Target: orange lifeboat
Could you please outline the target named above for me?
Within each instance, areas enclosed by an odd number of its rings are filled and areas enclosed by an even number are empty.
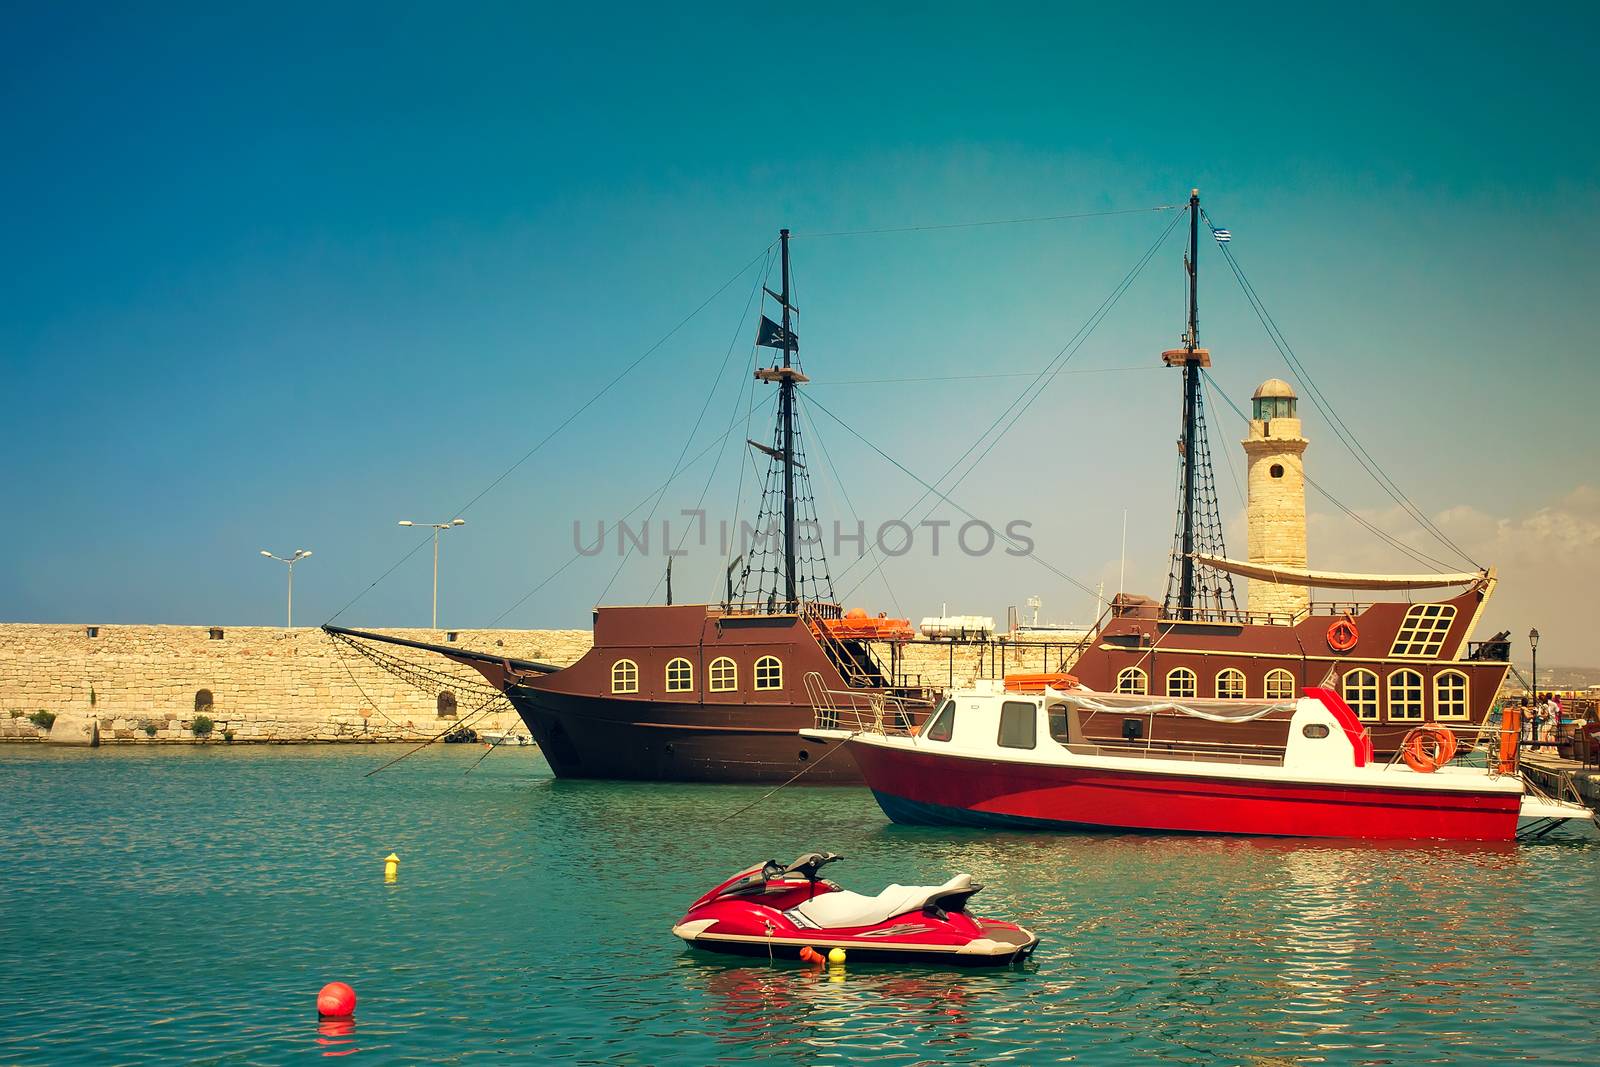
[[[857,608],[845,612],[842,618],[817,620],[830,637],[840,640],[886,641],[900,643],[912,641],[914,634],[908,619],[892,619],[883,614],[873,617],[864,610]]]
[[[1034,672],[1010,674],[1004,675],[1004,690],[1010,692],[1033,694],[1042,694],[1047,687],[1061,691],[1077,687],[1079,682],[1076,676],[1065,672]]]

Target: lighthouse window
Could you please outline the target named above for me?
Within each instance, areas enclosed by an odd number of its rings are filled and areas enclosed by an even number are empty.
[[[614,663],[612,669],[612,694],[629,694],[638,692],[638,666],[636,662],[630,659],[621,659]]]
[[[769,656],[763,656],[756,661],[754,672],[755,679],[754,688],[758,690],[777,690],[783,688],[783,669],[781,661],[777,657]]]
[[[1243,699],[1246,695],[1246,679],[1242,671],[1232,668],[1228,668],[1218,673],[1216,680],[1216,696],[1221,699]]]
[[[1288,670],[1276,669],[1267,673],[1264,683],[1264,697],[1269,700],[1287,700],[1294,696],[1294,677]]]
[[[1361,720],[1374,721],[1379,720],[1379,690],[1378,677],[1375,672],[1364,669],[1356,669],[1344,674],[1342,689],[1345,702]]]
[[[1121,669],[1118,675],[1115,691],[1120,694],[1143,695],[1147,694],[1147,676],[1143,670],[1135,667]]]
[[[732,691],[737,688],[737,668],[735,662],[729,657],[720,657],[713,660],[708,669],[709,679],[709,689],[714,692],[723,692]]]
[[[1442,672],[1435,679],[1435,719],[1467,719],[1469,715],[1468,694],[1468,680],[1465,674],[1454,670]]]
[[[681,657],[670,660],[666,667],[666,692],[684,692],[693,690],[693,668],[691,662]]]
[[[1456,606],[1449,604],[1416,604],[1408,609],[1391,650],[1391,656],[1418,657],[1433,657],[1439,654],[1456,614]]]
[[[1408,669],[1397,671],[1390,676],[1388,684],[1389,716],[1390,721],[1414,721],[1423,719],[1423,681],[1420,672]]]
[[[1280,464],[1272,464],[1269,470],[1270,476],[1274,479],[1281,479],[1284,475],[1284,467]]]
[[[1037,732],[1037,706],[1031,702],[1008,701],[1002,704],[997,741],[998,746],[1017,749],[1035,749]]]
[[[1185,667],[1178,667],[1169,672],[1166,679],[1166,689],[1168,697],[1185,698],[1195,698],[1197,691],[1197,679],[1194,671]]]

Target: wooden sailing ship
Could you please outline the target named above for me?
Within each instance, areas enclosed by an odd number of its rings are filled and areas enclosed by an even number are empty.
[[[1210,464],[1200,384],[1200,372],[1211,365],[1211,352],[1200,346],[1197,309],[1200,206],[1196,190],[1189,203],[1188,322],[1181,347],[1162,353],[1165,364],[1183,369],[1183,423],[1180,441],[1180,501],[1167,593],[1163,601],[1120,595],[1077,654],[1060,663],[1083,685],[1100,691],[1188,699],[1288,699],[1309,686],[1336,689],[1365,725],[1380,756],[1392,754],[1412,727],[1435,722],[1466,733],[1476,732],[1490,712],[1510,666],[1510,645],[1504,633],[1482,642],[1471,639],[1497,583],[1492,568],[1469,572],[1393,575],[1318,572],[1305,567],[1303,440],[1291,387],[1275,378],[1256,392],[1246,450],[1251,456],[1251,561],[1227,558]],[[1086,717],[1085,728],[1092,739],[1140,736],[1181,743],[1237,742],[1282,747],[1289,717],[1271,717],[1226,731],[1193,716],[1175,714],[1135,719],[1104,715]],[[1311,588],[1358,596],[1462,587],[1446,599],[1424,601],[1311,600]],[[1239,610],[1232,581],[1235,574],[1251,580],[1250,610]],[[1275,494],[1274,506],[1255,510],[1254,493]]]

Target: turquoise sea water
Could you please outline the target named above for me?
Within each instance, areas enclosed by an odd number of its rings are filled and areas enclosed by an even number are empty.
[[[255,747],[76,751],[14,746],[0,750],[0,1064],[170,1062],[247,1063],[344,1056],[369,1062],[738,1063],[1130,1062],[1312,1064],[1600,1060],[1596,906],[1600,903],[1600,842],[1572,841],[1523,846],[1405,848],[1167,837],[1036,835],[891,827],[864,789],[790,788],[725,822],[765,789],[556,782],[534,750],[500,750],[469,775],[478,746],[435,747],[371,779],[362,776],[399,748]],[[835,877],[849,888],[874,892],[888,881],[933,882],[964,869],[986,884],[974,910],[1022,920],[1044,938],[1034,961],[994,973],[848,964],[841,975],[687,952],[668,930],[696,895],[746,863],[815,847],[845,853]],[[353,1026],[318,1025],[314,993],[334,978],[351,982],[361,999]],[[381,859],[393,850],[403,859],[397,884],[384,885]]]

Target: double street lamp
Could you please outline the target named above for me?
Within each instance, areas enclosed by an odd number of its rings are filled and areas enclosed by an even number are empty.
[[[288,571],[288,599],[287,628],[292,629],[293,582],[294,564],[312,556],[313,552],[297,548],[291,557],[279,557],[264,548],[260,553],[263,557],[279,561],[287,565]]]
[[[427,527],[433,529],[433,560],[432,629],[437,629],[438,585],[439,547],[439,536],[442,531],[465,525],[465,520],[460,517],[444,523],[417,523],[410,520],[400,520],[398,525],[404,527]]]

